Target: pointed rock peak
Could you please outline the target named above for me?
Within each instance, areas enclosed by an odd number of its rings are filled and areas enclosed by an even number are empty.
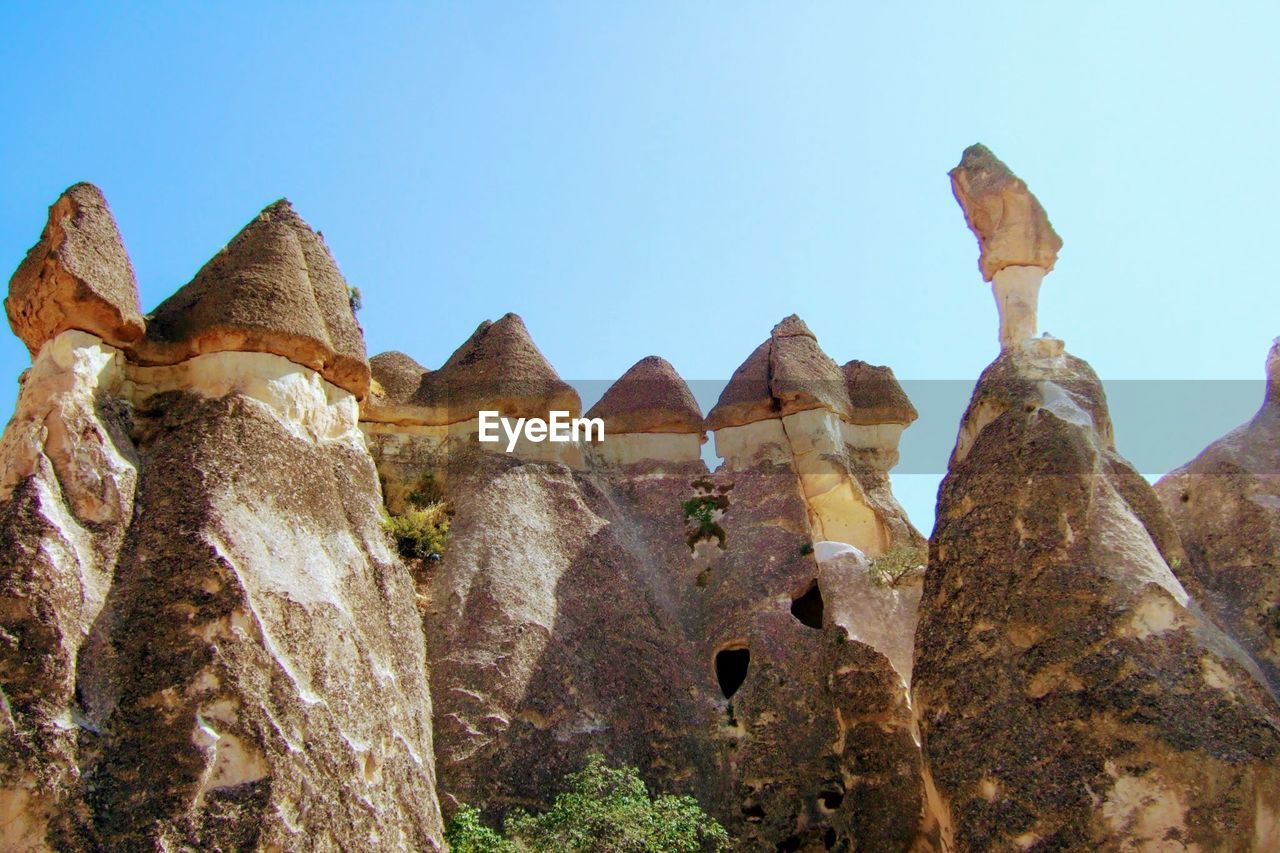
[[[1023,181],[982,144],[975,144],[964,150],[960,164],[949,172],[954,195],[961,207],[968,225],[978,239],[980,250],[979,266],[985,279],[989,281],[1001,270],[1010,266],[1030,266],[1052,271],[1063,242],[1053,228],[1042,206]]]
[[[522,318],[509,312],[496,322],[484,321],[465,343],[455,351],[440,369],[427,375],[419,392],[413,398],[413,405],[432,410],[423,416],[432,423],[454,423],[476,418],[480,410],[495,410],[508,417],[545,417],[550,410],[569,411],[575,418],[581,411],[581,402],[576,391],[561,379],[534,342]]]
[[[780,321],[772,330],[771,337],[775,338],[801,336],[816,340],[815,335],[798,315],[792,314]]]
[[[852,411],[851,423],[865,425],[893,423],[906,425],[915,421],[919,415],[890,367],[873,365],[861,360],[852,360],[842,367]]]
[[[825,408],[846,419],[852,415],[844,375],[839,366],[822,351],[812,331],[796,315],[791,315],[775,326],[769,339],[760,345],[735,372],[708,416],[706,426],[712,430],[742,425],[816,408]]]
[[[49,209],[48,218],[39,241],[31,248],[11,279],[5,307],[12,328],[34,355],[46,341],[71,328],[89,332],[119,347],[141,338],[144,330],[135,275],[116,223],[101,191],[90,183],[78,183],[67,189]]]
[[[374,396],[384,403],[403,404],[411,400],[418,391],[424,378],[430,371],[406,354],[396,351],[389,351],[377,355],[370,359],[370,366],[372,382],[371,387]]]
[[[770,361],[770,392],[777,401],[783,415],[813,409],[824,408],[847,420],[851,417],[852,409],[847,395],[845,378],[839,366],[821,349],[815,336],[797,316],[791,315],[774,328]]]
[[[350,290],[325,244],[284,199],[267,206],[183,287],[154,311],[150,320],[145,358],[160,364],[218,351],[272,352],[320,372],[329,381],[361,397],[368,390],[369,374],[363,338],[351,307]]]
[[[658,356],[648,356],[635,364],[616,381],[587,413],[587,417],[598,417],[604,419],[606,435],[622,433],[703,433],[702,414],[690,389],[671,364]]]
[[[780,417],[780,408],[770,392],[770,359],[773,341],[772,337],[759,345],[735,371],[706,419],[706,429],[713,430],[744,425],[766,419]]]

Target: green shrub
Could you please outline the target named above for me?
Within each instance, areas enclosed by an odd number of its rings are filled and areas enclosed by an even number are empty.
[[[353,313],[357,312],[363,308],[362,294],[359,287],[348,286],[348,294],[350,307]]]
[[[699,541],[705,539],[716,539],[722,549],[725,545],[726,537],[723,529],[716,521],[715,515],[717,511],[725,509],[728,505],[728,499],[722,495],[701,495],[682,502],[682,511],[687,521],[692,521],[695,527],[686,539],[691,548]]]
[[[445,835],[454,853],[531,851],[538,853],[695,853],[702,850],[726,851],[731,841],[724,828],[702,810],[696,801],[687,796],[661,795],[653,799],[634,767],[610,768],[599,754],[591,754],[583,770],[565,777],[567,790],[557,796],[549,810],[536,816],[517,810],[508,815],[502,836],[480,823],[478,810],[463,806],[451,821]]]
[[[810,542],[806,542],[800,546],[799,552],[801,556],[808,556],[814,552],[814,545]]]
[[[400,555],[407,559],[438,559],[444,552],[447,542],[450,523],[447,504],[441,500],[424,506],[411,506],[402,515],[384,515],[382,525],[393,539]]]
[[[445,840],[451,853],[514,853],[517,849],[496,831],[481,822],[479,809],[463,804],[449,822],[445,832]]]
[[[923,547],[908,543],[899,543],[877,557],[873,558],[870,563],[870,576],[877,585],[892,587],[916,573],[923,570],[928,560],[927,550]]]

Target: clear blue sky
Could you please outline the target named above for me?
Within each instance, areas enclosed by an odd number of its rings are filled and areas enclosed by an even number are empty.
[[[800,313],[833,357],[890,364],[903,379],[973,379],[995,354],[995,310],[945,174],[968,143],[984,141],[1032,186],[1066,244],[1041,298],[1041,323],[1107,378],[1257,378],[1278,323],[1274,264],[1280,128],[1280,16],[1274,4],[1137,3],[1061,4],[645,3],[283,4],[100,4],[11,2],[0,8],[0,266],[11,271],[38,236],[47,207],[67,184],[86,179],[104,188],[133,258],[146,311],[182,284],[260,208],[283,195],[325,236],[349,280],[364,290],[363,324],[371,353],[398,348],[435,367],[483,320],[516,310],[566,379],[613,379],[646,353],[663,354],[689,379],[725,379],[784,314]],[[0,336],[0,407],[7,414],[28,355],[15,337]],[[936,475],[899,486],[914,518],[928,530]],[[957,410],[935,416],[954,434]]]

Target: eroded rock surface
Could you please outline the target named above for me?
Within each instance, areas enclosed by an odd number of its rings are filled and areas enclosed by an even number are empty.
[[[294,349],[282,355],[244,344],[159,364],[141,357],[146,342],[105,342],[72,319],[68,328],[43,343],[22,384],[17,411],[0,442],[0,848],[18,850],[189,849],[438,849],[441,843],[425,654],[411,578],[381,531],[377,475],[357,425],[359,406],[355,394],[328,381]],[[296,255],[258,255],[247,265],[240,246],[230,252],[225,282],[205,278],[191,302],[197,317],[183,319],[171,301],[160,327],[201,333],[221,323],[206,296],[225,286],[264,312],[291,301],[300,280],[317,281],[313,244]],[[340,279],[320,277],[327,289],[342,288],[350,338],[340,347],[363,371],[363,349]],[[284,231],[266,242],[296,248],[299,236],[285,212]]]
[[[49,209],[48,221],[38,243],[30,250],[12,277],[5,306],[11,326],[35,357],[42,345],[66,330],[76,329],[91,333],[119,347],[140,338],[144,331],[135,276],[114,219],[98,187],[81,182],[67,189]]]
[[[842,369],[827,357],[799,318],[789,318],[736,376],[766,396],[750,400],[731,385],[724,400],[740,399],[763,419],[740,428],[773,428],[766,438],[744,434],[724,469],[710,474],[699,456],[703,421],[686,383],[660,358],[643,359],[614,384],[587,415],[605,420],[606,438],[556,459],[530,446],[508,454],[477,446],[472,430],[390,422],[388,407],[402,405],[436,375],[397,355],[374,358],[374,377],[386,390],[366,404],[365,430],[391,499],[428,472],[453,510],[450,544],[441,561],[423,570],[441,788],[446,811],[465,801],[495,813],[546,804],[561,774],[577,768],[590,750],[638,767],[655,788],[692,794],[737,836],[742,849],[903,849],[919,838],[922,790],[905,684],[889,655],[903,650],[876,647],[893,621],[900,639],[914,632],[914,600],[871,626],[860,621],[875,605],[824,616],[823,599],[840,595],[858,568],[834,565],[821,570],[812,549],[820,522],[843,531],[868,523],[880,548],[921,541],[887,489],[899,432],[915,413],[886,368]],[[479,377],[521,375],[523,359],[497,352]],[[496,409],[453,368],[461,399]],[[849,499],[813,506],[843,482]],[[786,404],[773,397],[769,381],[776,368]],[[856,424],[849,377],[864,406]],[[556,388],[554,373],[530,385]],[[531,398],[545,414],[546,394]],[[455,354],[450,364],[475,364]]]
[[[1202,614],[1172,569],[1186,563],[1179,539],[1149,485],[1114,450],[1103,391],[1094,373],[1080,360],[1047,345],[1007,351],[985,371],[974,393],[940,495],[917,631],[912,693],[926,760],[931,816],[954,849],[1270,849],[1280,842],[1280,711],[1248,656]]]
[[[146,343],[138,347],[137,360],[146,364],[171,364],[202,354],[225,351],[271,352],[319,372],[326,380],[361,398],[368,391],[369,373],[363,337],[353,313],[348,287],[322,238],[300,218],[286,199],[266,207],[183,287],[149,314]]]
[[[1180,533],[1187,559],[1177,568],[1180,575],[1196,582],[1205,592],[1201,603],[1253,656],[1266,675],[1272,692],[1280,696],[1280,341],[1269,352],[1267,388],[1263,406],[1251,420],[1213,443],[1191,462],[1165,476],[1156,485],[1156,492]]]

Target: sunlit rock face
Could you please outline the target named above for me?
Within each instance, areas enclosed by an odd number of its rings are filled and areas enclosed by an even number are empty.
[[[1177,572],[1203,589],[1202,607],[1254,656],[1274,694],[1280,695],[1280,341],[1272,347],[1267,360],[1267,392],[1262,407],[1250,421],[1217,440],[1192,461],[1162,478],[1154,488],[1181,535],[1187,557]]]
[[[361,421],[393,510],[426,474],[452,509],[451,541],[442,559],[425,567],[420,588],[431,659],[440,788],[446,813],[464,801],[493,812],[547,804],[561,775],[578,767],[591,750],[637,767],[654,788],[692,794],[749,849],[905,848],[921,835],[922,789],[904,678],[887,655],[909,654],[918,584],[891,591],[868,581],[868,563],[818,565],[812,544],[838,536],[878,555],[893,544],[922,542],[889,492],[887,471],[896,461],[898,435],[916,415],[889,370],[854,361],[843,369],[828,358],[799,318],[788,318],[774,331],[779,353],[751,356],[711,418],[725,466],[710,473],[699,454],[707,426],[684,380],[660,357],[642,358],[586,414],[604,421],[605,438],[554,451],[547,447],[483,448],[470,428],[480,408],[545,417],[561,381],[512,317],[504,347],[467,344],[448,360],[452,406],[448,419],[430,405],[438,374],[397,353],[373,358],[374,387]],[[842,602],[838,618],[826,615],[823,601],[834,596]],[[488,399],[494,376],[509,379]],[[739,403],[745,418],[721,417]]]
[[[356,394],[326,380],[313,363],[301,364],[234,334],[217,340],[246,345],[158,363],[143,357],[145,338],[103,340],[72,318],[68,327],[41,343],[21,388],[17,410],[0,440],[0,845],[17,850],[182,849],[439,849],[442,829],[435,794],[427,666],[411,579],[380,530],[378,481],[359,429]],[[272,305],[275,284],[298,271],[274,268],[275,254],[254,257],[241,240],[231,267],[258,271],[249,304]],[[347,295],[340,277],[312,275],[307,285],[326,289],[314,309]],[[117,281],[87,281],[90,292],[108,292]],[[288,340],[289,329],[269,329],[263,340]]]
[[[1280,711],[1251,659],[1204,615],[1174,572],[1187,561],[1176,532],[1148,483],[1115,453],[1102,387],[1086,363],[1046,343],[1004,352],[984,373],[974,391],[940,495],[916,637],[912,695],[924,750],[930,814],[952,849],[1164,849],[1174,843],[1193,849],[1270,849],[1280,842]]]
[[[1041,204],[1022,181],[985,146],[976,143],[965,150],[960,163],[949,173],[954,195],[964,214],[966,223],[977,239],[980,250],[979,267],[984,279],[990,282],[999,312],[999,337],[1002,348],[1017,347],[1035,335],[1037,327],[1037,305],[1042,278],[1054,268],[1062,241],[1053,228]]]

